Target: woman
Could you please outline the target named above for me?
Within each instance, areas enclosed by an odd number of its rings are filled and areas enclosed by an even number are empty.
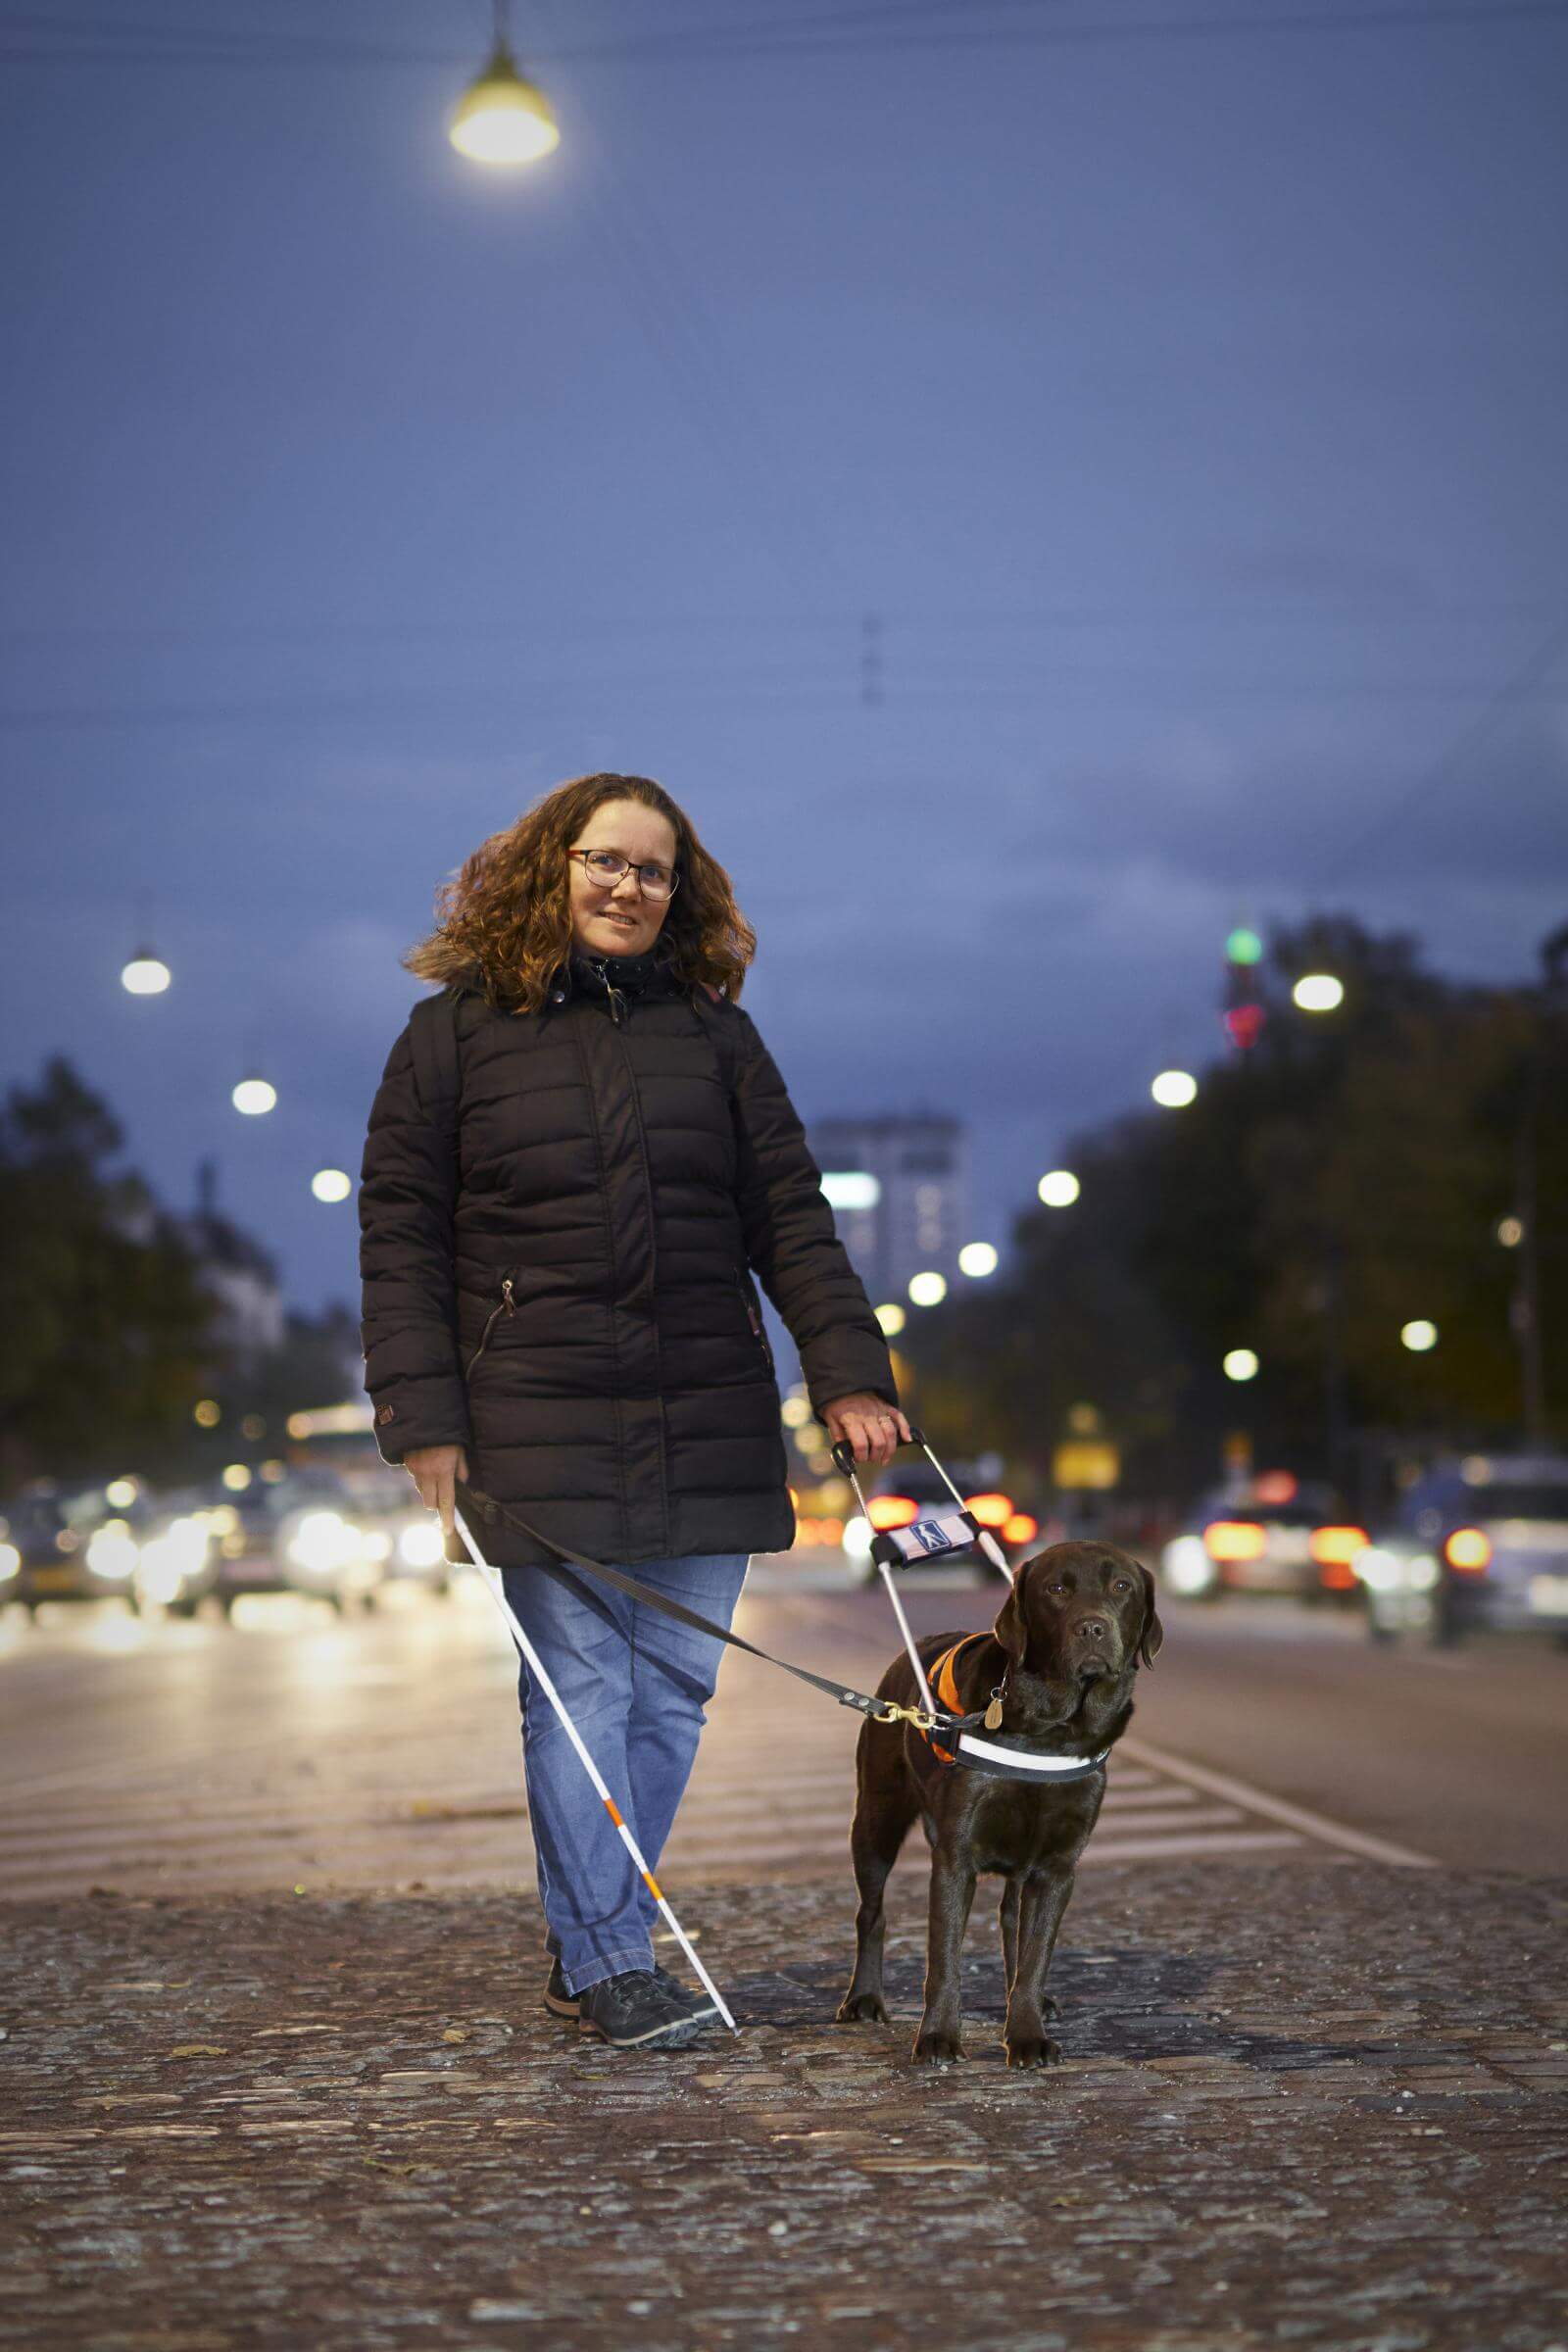
[[[369,1118],[359,1198],[367,1378],[382,1458],[405,1464],[462,1558],[452,1520],[457,1486],[470,1484],[559,1541],[640,1577],[727,1628],[753,1552],[788,1548],[794,1534],[776,1381],[750,1271],[754,1269],[795,1339],[815,1417],[861,1461],[885,1462],[907,1436],[882,1333],[834,1231],[816,1168],[778,1070],[738,1000],[756,943],[717,865],[671,796],[647,778],[600,772],[565,783],[474,853],[437,900],[438,929],[404,960],[416,975],[454,986],[461,1073],[457,1148],[423,1115],[407,1027],[393,1047]],[[488,1557],[655,1870],[694,1759],[721,1646],[573,1570],[500,1520],[485,1521]],[[714,2009],[653,1962],[652,1902],[525,1665],[519,1673],[525,1775],[552,1965],[546,2004],[615,2046],[682,2043],[712,2021]]]

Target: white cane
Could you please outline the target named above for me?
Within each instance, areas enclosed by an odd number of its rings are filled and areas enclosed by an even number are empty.
[[[502,1576],[482,1555],[460,1510],[454,1512],[456,1527],[505,1619],[531,1675],[553,1708],[617,1832],[635,1867],[679,1944],[731,2033],[739,2034],[735,2020],[662,1891],[556,1688],[506,1596]]]

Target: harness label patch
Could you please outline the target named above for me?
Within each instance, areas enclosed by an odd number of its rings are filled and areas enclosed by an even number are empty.
[[[931,1553],[956,1547],[953,1539],[938,1520],[915,1521],[901,1532],[906,1539],[919,1545],[924,1552]]]

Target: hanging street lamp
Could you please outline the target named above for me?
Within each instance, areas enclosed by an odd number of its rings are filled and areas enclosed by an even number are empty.
[[[520,73],[506,33],[505,0],[496,0],[494,39],[490,56],[454,110],[448,130],[452,145],[470,160],[506,169],[539,161],[560,144],[560,131],[553,112],[543,92]]]

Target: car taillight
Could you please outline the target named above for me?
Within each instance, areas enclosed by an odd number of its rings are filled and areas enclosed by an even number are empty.
[[[1445,1545],[1445,1555],[1450,1568],[1462,1573],[1485,1575],[1492,1556],[1493,1547],[1490,1538],[1481,1529],[1463,1528],[1449,1533]]]
[[[1039,1531],[1037,1519],[1025,1512],[1013,1512],[1002,1527],[1002,1536],[1004,1543],[1016,1545],[1026,1544],[1034,1541]]]
[[[1208,1524],[1203,1533],[1203,1543],[1211,1557],[1220,1563],[1252,1560],[1262,1557],[1267,1547],[1266,1530],[1256,1523],[1220,1521]]]
[[[964,1497],[964,1506],[974,1517],[981,1526],[994,1529],[1003,1527],[1013,1514],[1013,1505],[1010,1497],[1001,1493],[985,1493]]]
[[[1348,1564],[1370,1542],[1368,1532],[1355,1526],[1327,1525],[1313,1530],[1309,1540],[1311,1555],[1321,1565]]]
[[[910,1498],[899,1495],[872,1497],[867,1505],[867,1513],[871,1526],[879,1532],[912,1523],[918,1516],[918,1505]]]
[[[1329,1525],[1312,1530],[1309,1540],[1310,1553],[1320,1570],[1320,1582],[1327,1590],[1351,1591],[1356,1582],[1352,1563],[1371,1542],[1367,1531],[1355,1526]]]

